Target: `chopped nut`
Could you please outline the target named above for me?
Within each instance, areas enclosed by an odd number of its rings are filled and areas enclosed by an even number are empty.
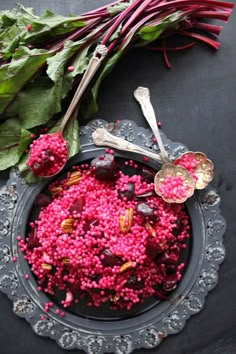
[[[62,263],[65,265],[69,265],[70,263],[70,259],[68,257],[64,257],[62,260]]]
[[[73,231],[73,229],[74,219],[70,218],[71,219],[66,219],[62,221],[61,225],[60,225],[63,232],[66,233],[72,233]]]
[[[58,196],[63,190],[63,188],[61,187],[53,187],[49,189],[53,197]]]
[[[160,247],[162,251],[164,251],[168,249],[169,245],[167,241],[168,240],[165,240],[159,243],[159,247]]]
[[[147,221],[146,220],[145,227],[149,233],[152,237],[156,237],[156,232],[153,226]]]
[[[81,172],[79,171],[74,171],[76,172],[72,172],[67,180],[64,184],[66,185],[64,186],[69,186],[78,184],[80,182],[81,178]]]
[[[134,266],[134,265],[132,261],[127,261],[129,262],[126,262],[120,266],[120,268],[119,272],[122,273],[133,268]]]
[[[118,300],[119,302],[120,296],[112,296],[110,299],[110,301],[116,303]]]
[[[52,266],[51,265],[46,263],[42,263],[41,266],[43,270],[48,270],[49,272],[52,268]]]
[[[119,219],[119,227],[121,232],[128,232],[130,229],[132,225],[133,221],[133,208],[130,208],[125,210],[125,215],[121,215]]]

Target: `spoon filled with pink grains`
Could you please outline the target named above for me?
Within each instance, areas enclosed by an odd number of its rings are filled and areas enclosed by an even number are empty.
[[[98,45],[95,50],[91,59],[85,71],[77,89],[61,123],[59,130],[55,133],[49,134],[41,134],[38,139],[34,140],[30,146],[30,151],[28,160],[26,164],[27,164],[34,174],[35,176],[46,177],[51,177],[59,173],[63,168],[67,162],[68,156],[67,141],[63,139],[63,132],[69,120],[85,90],[107,53],[107,47],[104,45]]]
[[[134,96],[140,105],[144,116],[149,124],[159,146],[160,151],[160,155],[162,162],[162,169],[155,174],[154,184],[155,192],[167,202],[172,203],[182,203],[192,196],[195,189],[204,189],[213,177],[213,163],[207,158],[205,154],[198,152],[187,152],[183,154],[177,159],[172,162],[168,157],[168,154],[163,144],[156,117],[155,112],[150,99],[150,90],[145,87],[138,87],[134,92]]]

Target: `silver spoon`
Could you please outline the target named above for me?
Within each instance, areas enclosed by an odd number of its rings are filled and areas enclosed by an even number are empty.
[[[115,149],[133,153],[136,153],[153,159],[161,163],[161,159],[160,155],[147,150],[127,141],[124,139],[113,135],[109,133],[106,129],[102,128],[97,128],[92,134],[92,139],[94,144],[98,146],[104,146],[111,147]]]
[[[160,156],[163,163],[161,170],[156,173],[154,180],[154,187],[157,194],[163,198],[166,202],[171,203],[182,203],[192,196],[194,192],[195,186],[195,180],[187,170],[183,167],[174,165],[168,158],[168,154],[166,150],[162,141],[158,126],[154,109],[150,100],[150,91],[148,88],[139,86],[134,92],[134,96],[140,105],[144,116],[149,124],[151,128],[159,146],[160,150]],[[182,181],[182,185],[183,186],[177,188],[186,190],[184,194],[179,194],[176,186],[176,193],[173,193],[173,195],[168,197],[163,191],[163,186],[166,180],[175,179],[180,177]]]
[[[136,100],[137,100],[141,107],[143,114],[152,130],[153,133],[157,141],[158,145],[160,149],[160,155],[163,162],[164,163],[169,161],[167,152],[162,141],[162,140],[157,123],[155,112],[151,103],[150,98],[150,91],[148,88],[139,86],[134,92],[134,96]]]
[[[85,71],[78,87],[70,104],[60,125],[59,129],[56,133],[48,134],[46,135],[55,136],[59,136],[66,147],[66,142],[62,136],[64,130],[67,124],[79,101],[91,80],[95,74],[100,65],[102,61],[105,57],[107,53],[107,47],[103,45],[98,45],[95,50],[93,55]],[[60,165],[56,173],[49,175],[43,175],[37,174],[38,176],[43,177],[51,177],[59,173],[64,167],[67,161],[67,158],[64,164]],[[68,150],[67,155],[68,157]]]

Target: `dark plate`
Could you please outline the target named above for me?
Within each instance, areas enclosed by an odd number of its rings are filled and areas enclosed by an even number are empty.
[[[26,185],[17,172],[13,169],[6,187],[0,193],[0,212],[2,216],[0,223],[0,290],[7,294],[9,298],[13,300],[13,308],[15,313],[29,321],[32,327],[37,334],[54,338],[60,346],[66,349],[78,348],[94,354],[109,352],[122,354],[131,352],[136,348],[146,347],[152,348],[158,345],[164,337],[170,334],[179,332],[184,326],[188,318],[202,309],[206,294],[217,285],[219,264],[223,261],[225,254],[222,238],[225,231],[225,220],[220,214],[219,207],[220,199],[215,190],[210,187],[194,195],[186,204],[191,221],[192,229],[190,245],[185,255],[187,263],[183,277],[177,288],[171,295],[168,301],[159,301],[153,298],[146,300],[144,304],[135,306],[128,314],[122,311],[114,313],[107,307],[96,309],[85,307],[68,311],[63,319],[50,310],[45,316],[43,310],[44,304],[50,299],[43,293],[37,291],[37,285],[33,275],[27,281],[23,275],[30,274],[30,269],[17,247],[17,235],[25,236],[29,217],[31,213],[35,196],[44,189],[50,181],[46,180],[36,185]],[[100,154],[103,149],[93,146],[91,139],[91,133],[98,127],[104,127],[114,134],[123,137],[127,140],[154,151],[158,151],[156,144],[152,140],[151,130],[140,128],[132,121],[122,121],[118,124],[97,120],[80,129],[81,153],[70,161],[66,167],[67,170],[73,165],[92,158]],[[184,145],[171,142],[162,134],[165,145],[171,156],[175,158],[188,149]],[[116,151],[116,156],[132,158],[141,163],[143,158],[135,154],[126,154]],[[160,166],[154,161],[150,161],[148,165],[157,170]],[[17,256],[17,262],[12,262],[12,256]],[[43,315],[44,319],[39,317]]]

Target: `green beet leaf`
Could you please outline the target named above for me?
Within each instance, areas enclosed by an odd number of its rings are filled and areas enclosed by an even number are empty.
[[[21,128],[19,120],[14,118],[8,120],[0,125],[0,170],[3,170],[15,165],[19,160],[31,141],[30,132]]]
[[[67,142],[68,140],[68,158],[70,158],[77,154],[78,153],[80,149],[79,138],[79,126],[77,117],[78,113],[78,109],[75,109],[75,110],[66,126],[64,131],[63,133],[63,137]]]
[[[22,44],[34,43],[50,38],[54,38],[55,36],[64,34],[69,33],[77,28],[81,28],[85,26],[86,22],[82,21],[79,17],[65,17],[61,15],[56,14],[46,9],[41,16],[30,23],[32,29],[26,33],[22,40]]]
[[[74,41],[68,41],[64,43],[64,48],[59,52],[55,55],[49,58],[47,61],[48,66],[47,73],[51,80],[55,82],[63,75],[64,75],[65,66],[68,62],[69,59],[76,54],[81,46],[84,42],[85,41],[72,42]],[[78,58],[80,58],[80,55],[78,55]],[[72,75],[75,76],[76,74]]]
[[[66,70],[65,71],[63,79],[62,92],[62,98],[65,98],[68,93],[72,87],[75,78],[79,75],[83,74],[87,67],[90,59],[93,53],[89,53],[90,46],[88,46],[78,53],[75,58],[71,63],[71,64],[74,68],[74,70],[70,72]]]
[[[4,65],[0,68],[0,114],[3,114],[12,101],[13,101],[19,92],[25,85],[27,83],[32,80],[35,75],[40,70],[41,70],[47,59],[49,57],[54,53],[36,49],[30,51],[30,54],[20,57],[19,59],[13,60],[8,64]]]
[[[173,28],[177,29],[178,27],[178,23],[184,19],[186,15],[183,15],[182,11],[178,11],[173,14],[167,16],[161,19],[156,23],[152,25],[146,25],[142,26],[138,32],[138,34],[143,41],[147,44],[147,42],[152,42],[158,39],[163,32],[168,28]]]
[[[62,81],[62,77],[54,84],[49,78],[41,76],[33,82],[27,85],[25,89],[20,92],[17,98],[8,113],[8,115],[12,115],[17,114],[20,118],[21,122],[21,126],[26,129],[30,129],[37,126],[44,125],[57,113],[61,111],[61,99]]]
[[[125,10],[132,2],[132,0],[131,0],[121,3],[116,4],[107,8],[107,10],[111,16],[114,16]]]
[[[0,47],[1,53],[3,58],[6,59],[10,58],[14,53],[15,49],[19,47],[23,37],[27,34],[27,30],[26,26],[36,19],[38,18],[35,16],[32,8],[26,8],[22,5],[17,6],[19,7],[10,11],[6,11],[0,12]]]

